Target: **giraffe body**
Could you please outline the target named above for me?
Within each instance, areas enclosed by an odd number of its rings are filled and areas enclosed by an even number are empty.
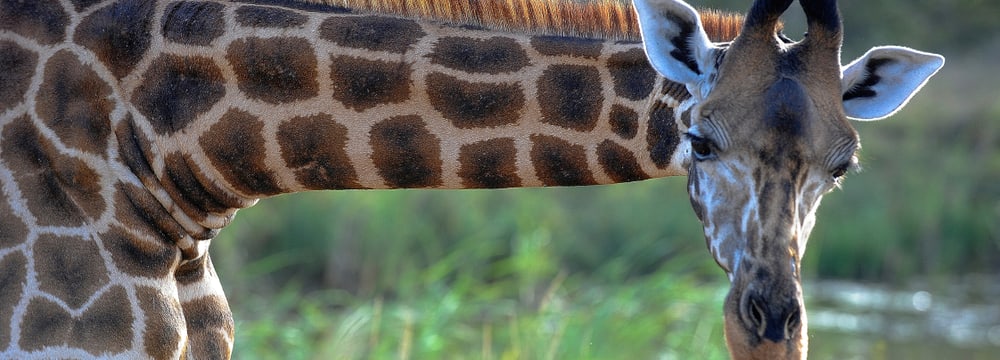
[[[699,122],[691,116],[717,79],[686,81],[657,63],[655,49],[632,8],[618,3],[532,5],[525,2],[443,2],[414,10],[398,3],[371,4],[362,0],[328,5],[291,1],[224,2],[208,1],[51,1],[24,2],[0,1],[0,197],[0,358],[229,358],[233,339],[233,320],[207,251],[211,240],[241,209],[269,196],[303,190],[405,188],[485,188],[606,184],[685,174],[691,165],[691,142],[681,136]],[[731,41],[741,29],[741,17],[703,12],[700,22],[677,22],[688,34],[709,31],[705,41]],[[729,244],[709,245],[727,272]],[[709,206],[700,204],[691,196],[701,219]],[[672,8],[681,20],[698,15]],[[854,71],[858,83],[868,78]]]

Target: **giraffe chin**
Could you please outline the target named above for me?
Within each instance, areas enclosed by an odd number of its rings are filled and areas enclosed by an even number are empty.
[[[762,293],[774,293],[770,291],[755,292],[753,288],[772,287],[781,288],[785,285],[791,285],[796,289],[800,288],[797,283],[787,284],[755,284],[748,286],[735,281],[727,296],[724,305],[724,335],[731,358],[738,360],[761,359],[806,359],[808,350],[808,336],[805,307],[801,301],[801,290],[794,295],[784,292],[789,296],[780,296],[776,299],[766,299],[754,295]],[[779,326],[768,326],[769,319],[783,319]]]

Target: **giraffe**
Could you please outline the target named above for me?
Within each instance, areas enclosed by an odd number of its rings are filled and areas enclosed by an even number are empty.
[[[847,119],[877,120],[898,111],[943,64],[943,57],[902,47],[878,47],[846,66],[840,66],[841,26],[835,0],[802,1],[810,29],[805,41],[795,42],[780,34],[777,20],[792,0],[756,0],[746,16],[696,11],[681,0],[594,1],[460,0],[203,1],[149,0],[0,0],[0,257],[0,358],[229,358],[234,338],[234,321],[208,252],[210,242],[240,209],[277,194],[319,189],[480,188],[592,185],[687,174],[692,207],[704,226],[707,248],[733,283],[723,306],[727,346],[734,358],[800,358],[807,353],[806,320],[798,269],[818,203],[856,163],[859,139]]]

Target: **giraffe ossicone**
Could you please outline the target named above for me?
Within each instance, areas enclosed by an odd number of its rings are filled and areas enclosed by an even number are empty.
[[[733,282],[724,306],[727,344],[734,358],[796,358],[806,356],[806,320],[798,269],[819,200],[855,162],[859,139],[847,119],[879,119],[895,113],[944,64],[941,56],[899,47],[879,47],[844,68],[839,59],[841,24],[834,0],[802,1],[809,25],[809,37],[798,43],[778,35],[776,20],[792,1],[756,1],[746,17],[694,9],[680,0],[591,1],[468,1],[268,0],[239,2],[151,0],[0,2],[0,230],[0,358],[229,358],[234,338],[232,315],[208,254],[209,243],[240,209],[276,194],[319,189],[440,188],[487,188],[605,184],[687,174],[692,207],[703,223],[709,250]]]

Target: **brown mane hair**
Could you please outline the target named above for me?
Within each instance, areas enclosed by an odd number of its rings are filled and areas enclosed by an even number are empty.
[[[558,35],[633,41],[641,40],[635,13],[630,2],[621,0],[398,0],[295,0],[300,2],[317,3],[348,8],[359,11],[477,26],[496,30],[525,32],[535,34]],[[699,10],[703,25],[712,41],[730,41],[738,34],[743,22],[743,15],[713,10]]]

